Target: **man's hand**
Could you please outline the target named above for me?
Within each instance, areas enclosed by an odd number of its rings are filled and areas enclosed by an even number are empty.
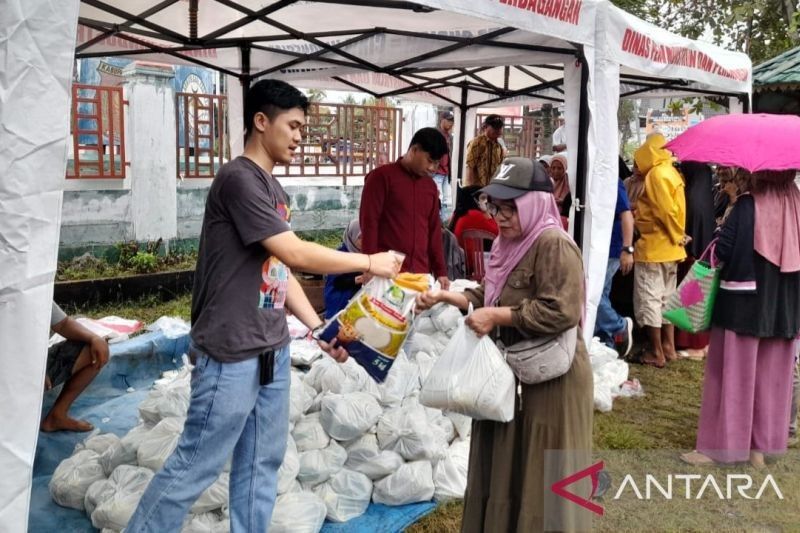
[[[317,340],[319,347],[324,351],[331,357],[335,360],[340,363],[344,363],[348,359],[349,355],[347,351],[343,347],[337,346],[337,340],[339,340],[335,338],[329,343],[328,343],[320,339]]]
[[[384,252],[380,253],[374,254],[368,256],[370,260],[369,267],[367,273],[391,279],[395,278],[399,274],[403,260],[397,255],[391,252]]]
[[[631,271],[633,267],[634,263],[633,254],[623,252],[620,257],[620,272],[624,275],[628,275]]]
[[[496,325],[495,318],[495,309],[490,307],[483,307],[472,312],[466,319],[465,324],[469,327],[480,337],[490,333]]]
[[[679,243],[680,246],[687,246],[693,240],[691,236],[685,234]]]
[[[109,361],[109,347],[106,340],[98,336],[94,336],[90,344],[90,348],[93,366],[103,366]]]
[[[436,279],[440,282],[440,286],[443,291],[444,290],[449,290],[450,286],[450,281],[448,277],[446,276],[442,276]]]

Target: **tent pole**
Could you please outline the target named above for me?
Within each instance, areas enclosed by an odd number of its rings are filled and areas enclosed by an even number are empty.
[[[242,99],[243,111],[252,78],[250,74],[251,70],[250,59],[251,61],[251,48],[249,44],[245,44],[240,47],[241,57],[241,74],[239,77],[242,88]]]
[[[589,113],[588,100],[588,87],[589,75],[588,64],[581,48],[578,54],[578,59],[581,65],[580,92],[579,123],[577,159],[576,189],[574,198],[576,206],[574,220],[573,237],[576,244],[582,249],[584,214],[586,203],[587,162],[588,144]]]
[[[458,184],[463,183],[463,169],[464,163],[465,141],[467,114],[468,109],[467,104],[468,89],[466,84],[462,84],[461,91],[461,102],[459,107],[460,111],[459,138],[458,172]]]

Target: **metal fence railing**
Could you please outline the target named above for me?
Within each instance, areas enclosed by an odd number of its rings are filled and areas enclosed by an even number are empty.
[[[72,85],[71,122],[71,153],[68,161],[66,177],[70,179],[86,178],[99,179],[124,179],[126,175],[125,140],[125,119],[124,106],[128,103],[123,97],[122,87],[112,87],[77,84]]]
[[[550,146],[544,136],[544,128],[542,119],[530,116],[503,116],[504,122],[504,128],[502,137],[507,147],[509,156],[517,156],[531,158],[538,158],[549,150]],[[478,114],[476,118],[475,131],[476,136],[480,134],[480,126],[489,114]]]
[[[187,93],[178,92],[176,96],[176,154],[178,175],[187,178],[212,178],[221,165],[229,159],[230,150],[227,140],[225,123],[226,113],[226,97],[222,95]]]
[[[401,156],[402,112],[400,108],[346,104],[312,103],[308,111],[306,131],[302,142],[291,164],[274,167],[274,174],[278,176],[296,177],[311,176],[341,176],[345,185],[349,176],[363,176],[378,166],[395,160]]]

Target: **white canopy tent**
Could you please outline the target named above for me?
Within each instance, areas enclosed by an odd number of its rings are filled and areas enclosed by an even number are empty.
[[[241,81],[244,89],[258,77],[281,78],[301,86],[359,90],[378,96],[412,96],[457,107],[457,150],[461,170],[469,113],[479,106],[535,100],[565,103],[568,133],[570,179],[576,208],[573,226],[577,243],[582,244],[587,275],[587,338],[604,280],[616,187],[616,112],[622,77],[623,91],[660,90],[750,95],[749,60],[744,56],[677,37],[645,23],[611,6],[606,0],[423,0],[412,2],[385,0],[336,1],[258,0],[71,0],[55,3],[44,0],[13,0],[0,17],[3,28],[26,28],[25,32],[9,32],[0,54],[10,68],[0,77],[3,128],[0,132],[0,327],[3,348],[0,390],[5,391],[4,425],[0,429],[0,466],[6,474],[0,482],[0,522],[20,531],[26,526],[30,479],[40,412],[49,307],[57,253],[60,218],[60,186],[66,164],[67,120],[53,128],[32,128],[24,119],[35,109],[49,113],[39,124],[53,124],[52,116],[68,116],[71,51],[78,57],[123,56],[143,60],[207,66]],[[697,52],[694,62],[677,52],[652,52],[654,44]],[[652,40],[649,48],[631,37],[631,31]],[[747,76],[732,82],[729,74],[745,68]],[[708,65],[707,56],[724,70]]]

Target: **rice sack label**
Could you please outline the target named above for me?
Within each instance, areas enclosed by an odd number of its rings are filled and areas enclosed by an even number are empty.
[[[376,277],[369,282],[354,296],[343,310],[330,320],[320,335],[323,340],[330,342],[335,338],[349,353],[377,382],[382,382],[409,333],[413,317],[413,307],[416,296],[430,287],[430,275],[403,273],[393,280]]]

